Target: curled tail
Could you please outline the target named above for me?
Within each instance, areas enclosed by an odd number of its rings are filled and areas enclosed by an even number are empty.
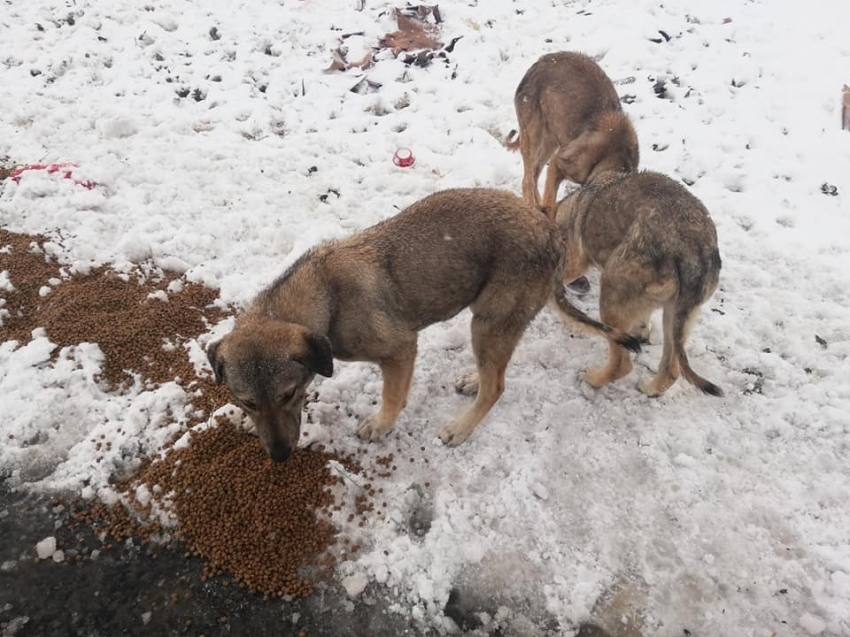
[[[508,134],[505,140],[504,144],[507,149],[513,151],[518,151],[520,147],[519,138],[519,133],[515,130],[511,130]]]
[[[636,353],[641,351],[639,339],[621,330],[609,326],[593,319],[570,303],[562,284],[559,280],[555,287],[554,294],[555,305],[565,320],[572,324],[600,335],[612,342]]]

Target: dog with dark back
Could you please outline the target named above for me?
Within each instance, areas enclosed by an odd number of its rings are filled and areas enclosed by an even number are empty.
[[[681,375],[703,392],[717,396],[724,394],[718,386],[696,373],[691,367],[684,347],[699,311],[718,287],[721,265],[716,228],[705,206],[682,184],[663,174],[647,171],[635,173],[608,171],[596,175],[560,202],[555,218],[567,252],[562,280],[570,281],[593,265],[601,271],[599,296],[600,318],[605,324],[632,334],[645,343],[649,340],[650,316],[656,308],[663,308],[663,351],[657,374],[639,381],[638,388],[648,396],[661,396]],[[585,373],[582,378],[591,386],[598,387],[628,375],[632,368],[631,357],[620,348],[610,348],[606,366]]]

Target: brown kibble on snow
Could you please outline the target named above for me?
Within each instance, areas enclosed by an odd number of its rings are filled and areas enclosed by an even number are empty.
[[[205,565],[197,577],[204,580],[230,572],[237,585],[268,598],[310,596],[314,587],[301,573],[302,567],[322,563],[332,568],[335,558],[325,551],[336,541],[337,530],[320,511],[339,508],[329,487],[342,480],[329,472],[328,462],[335,459],[351,471],[359,470],[351,459],[325,452],[322,444],[317,450],[297,449],[286,463],[273,463],[256,438],[228,422],[191,434],[189,446],[177,448],[167,442],[164,456],[153,461],[144,459],[136,473],[113,484],[127,496],[129,503],[108,506],[96,500],[74,502],[72,516],[103,536],[102,547],[108,550],[130,539],[139,546],[158,540],[165,531],[151,512],[151,503],[134,500],[138,487],[145,486],[155,506],[169,510],[178,519],[178,528],[166,530],[184,542],[184,556],[201,557]],[[198,377],[184,347],[227,315],[215,305],[217,291],[185,280],[172,272],[131,273],[128,281],[107,268],[92,269],[87,275],[64,276],[41,248],[47,237],[14,234],[0,229],[0,243],[10,249],[0,255],[0,270],[8,271],[14,291],[3,295],[13,316],[0,325],[0,340],[30,341],[32,329],[44,328],[50,340],[63,347],[96,342],[105,355],[101,375],[116,391],[139,375],[148,389],[175,380],[187,391],[191,405],[186,425],[191,427],[207,420],[212,412],[231,401],[226,386],[215,386],[209,376]],[[104,433],[90,438],[97,451],[110,451],[113,446]],[[38,294],[50,279],[59,279],[46,297]],[[363,497],[358,504],[359,513],[372,510]]]
[[[333,496],[325,488],[335,479],[328,467],[328,460],[340,460],[335,454],[298,448],[285,463],[274,463],[255,437],[229,423],[217,427],[193,433],[189,446],[170,450],[162,460],[150,464],[137,477],[137,483],[160,486],[162,493],[174,492],[172,508],[180,522],[180,531],[192,552],[200,555],[206,562],[209,577],[229,571],[239,583],[247,583],[252,591],[268,597],[300,597],[311,593],[313,586],[298,573],[301,567],[318,563],[328,547],[336,541],[337,528],[315,512],[333,503]]]
[[[139,373],[146,382],[155,385],[181,378],[195,378],[194,369],[181,344],[208,331],[208,325],[225,317],[225,312],[212,305],[218,295],[217,290],[183,280],[173,272],[131,273],[127,282],[120,275],[105,267],[92,269],[89,273],[63,277],[58,265],[45,254],[43,247],[49,237],[13,233],[0,229],[0,245],[9,246],[9,251],[0,254],[0,270],[7,270],[15,292],[5,292],[6,309],[11,310],[11,316],[0,325],[0,341],[16,340],[23,345],[29,342],[33,329],[44,328],[50,340],[60,346],[75,346],[84,342],[97,343],[104,354],[103,376],[115,387],[132,381],[132,372]],[[39,292],[51,279],[59,281],[44,298]],[[180,282],[180,292],[165,293],[172,281]],[[168,341],[172,347],[162,347]]]

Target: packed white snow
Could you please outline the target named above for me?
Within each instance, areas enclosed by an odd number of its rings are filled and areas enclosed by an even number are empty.
[[[327,73],[333,48],[349,46],[354,60],[396,26],[386,1],[302,0],[108,2],[32,0],[5,4],[0,20],[0,155],[19,165],[75,161],[72,179],[35,170],[0,185],[0,223],[8,230],[49,234],[55,254],[79,272],[103,262],[121,268],[146,259],[220,289],[223,300],[243,304],[312,245],[369,226],[437,189],[489,185],[520,192],[521,160],[501,145],[515,121],[513,93],[525,70],[543,53],[574,49],[594,55],[615,82],[640,136],[642,166],[682,179],[710,210],[717,225],[723,262],[720,289],[704,308],[687,347],[691,365],[727,391],[723,399],[704,396],[682,380],[661,399],[646,399],[634,385],[660,361],[658,338],[638,358],[634,374],[598,391],[579,384],[577,372],[602,362],[608,349],[603,340],[571,333],[546,309],[530,327],[509,368],[506,393],[471,439],[455,450],[441,446],[435,432],[469,400],[454,393],[452,379],[472,366],[467,313],[423,332],[413,389],[395,433],[374,445],[374,454],[396,453],[399,468],[383,486],[390,514],[353,530],[365,549],[338,574],[351,596],[372,582],[387,586],[395,610],[432,627],[448,627],[441,612],[453,587],[480,600],[489,620],[531,634],[555,618],[566,631],[601,612],[614,590],[626,597],[644,635],[850,635],[850,280],[850,132],[841,130],[841,86],[850,82],[850,3],[831,0],[716,2],[473,0],[441,4],[443,43],[462,35],[452,51],[426,68],[405,65],[383,50],[372,69]],[[120,396],[106,393],[95,381],[103,356],[95,343],[66,349],[51,363],[55,345],[38,332],[29,344],[0,344],[0,470],[14,486],[48,492],[66,489],[107,497],[110,472],[156,450],[183,425],[171,419],[186,398],[177,384]],[[380,396],[379,370],[368,364],[339,364],[334,376],[318,383],[308,440],[332,439],[342,451],[355,446],[354,430]],[[102,434],[113,444],[99,464],[86,440]],[[395,167],[391,158],[398,147],[410,147],[417,161],[411,168]],[[231,327],[229,322],[193,346],[192,357],[203,365],[202,346]],[[361,94],[349,90],[365,77],[381,87]],[[594,313],[598,279],[582,305]],[[16,284],[0,272],[0,290]]]

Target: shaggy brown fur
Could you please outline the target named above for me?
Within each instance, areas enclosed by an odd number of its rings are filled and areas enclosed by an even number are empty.
[[[522,188],[523,198],[528,204],[539,207],[550,216],[554,217],[558,186],[565,179],[581,184],[595,174],[611,170],[628,172],[637,170],[639,161],[638,139],[628,116],[622,111],[619,98],[613,85],[599,65],[586,55],[573,52],[560,52],[543,56],[529,68],[516,90],[515,103],[519,128],[519,140],[513,140],[513,130],[505,146],[512,150],[519,149],[523,157],[524,173]],[[549,165],[542,204],[538,189],[539,177],[547,161]]]
[[[364,420],[357,432],[364,439],[376,439],[391,430],[405,405],[413,373],[419,331],[429,325],[449,319],[468,306],[472,310],[471,332],[477,371],[458,379],[457,391],[477,395],[473,406],[439,431],[439,437],[450,446],[464,442],[503,393],[506,366],[527,325],[553,296],[563,264],[563,247],[553,223],[510,192],[485,189],[461,189],[438,192],[408,207],[396,216],[345,239],[318,246],[301,257],[287,272],[257,297],[239,318],[233,331],[207,350],[217,381],[227,383],[235,399],[254,422],[261,440],[273,459],[285,460],[299,441],[301,414],[307,387],[316,374],[331,376],[334,358],[379,363],[383,378],[382,404],[377,412]],[[638,346],[634,338],[581,316],[573,318],[634,349]]]
[[[600,297],[600,317],[605,325],[648,338],[649,317],[655,308],[663,307],[664,338],[662,359],[657,374],[640,382],[639,389],[649,396],[658,396],[673,384],[680,374],[704,392],[722,396],[721,389],[692,370],[683,347],[699,309],[717,289],[721,264],[715,226],[703,204],[682,185],[662,174],[646,172],[628,174],[609,172],[594,177],[584,186],[567,197],[558,205],[556,220],[568,253],[562,280],[570,281],[593,265],[601,270]],[[584,380],[596,388],[626,375],[632,370],[631,358],[619,347],[611,347],[607,366],[584,374]],[[560,305],[570,303],[562,294],[557,300]]]

